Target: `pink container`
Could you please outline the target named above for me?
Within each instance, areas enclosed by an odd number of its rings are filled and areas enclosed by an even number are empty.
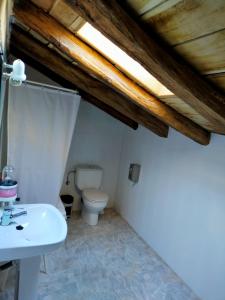
[[[12,185],[6,185],[2,183],[0,183],[0,198],[10,198],[15,197],[16,199],[17,193],[17,183],[16,181],[12,181]]]

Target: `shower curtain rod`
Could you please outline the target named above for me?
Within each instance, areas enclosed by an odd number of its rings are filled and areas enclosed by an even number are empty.
[[[26,80],[27,81],[23,82],[23,84],[27,85],[25,84],[36,86],[45,87],[51,89],[62,91],[75,94],[79,94],[79,91],[75,90],[73,90],[69,89],[48,84],[36,82],[34,81]]]

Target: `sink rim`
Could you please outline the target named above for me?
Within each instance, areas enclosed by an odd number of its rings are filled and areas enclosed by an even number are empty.
[[[46,210],[53,213],[53,218],[58,216],[59,220],[59,226],[61,227],[60,236],[55,235],[55,238],[46,243],[46,238],[43,243],[37,240],[35,244],[34,240],[29,241],[31,242],[26,243],[24,238],[22,233],[14,228],[19,224],[14,224],[7,226],[0,226],[0,235],[6,228],[5,235],[11,232],[13,240],[16,238],[16,233],[18,233],[19,240],[18,241],[18,246],[12,243],[12,245],[6,243],[4,244],[3,238],[0,237],[0,262],[8,259],[12,260],[35,256],[42,255],[55,249],[59,247],[59,245],[63,243],[66,238],[67,234],[67,224],[64,217],[58,209],[54,206],[50,204],[42,203],[38,203],[36,204],[17,204],[13,207],[18,208],[23,208],[28,211],[28,215],[23,216],[19,217],[15,220],[19,222],[19,218],[24,220],[26,217],[29,218],[29,210],[32,210],[32,208],[39,208],[43,210],[43,212]],[[24,231],[24,236],[26,236],[26,231]],[[28,220],[31,221],[31,219]]]

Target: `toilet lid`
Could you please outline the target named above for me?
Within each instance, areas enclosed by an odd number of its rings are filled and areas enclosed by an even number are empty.
[[[92,188],[88,188],[90,189],[84,189],[82,193],[83,197],[88,200],[90,201],[97,202],[103,202],[108,201],[108,195],[105,193],[99,190]]]

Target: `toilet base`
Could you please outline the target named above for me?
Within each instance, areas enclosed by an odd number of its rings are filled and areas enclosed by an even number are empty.
[[[95,225],[97,225],[98,221],[98,213],[94,213],[88,212],[83,206],[82,209],[82,214],[81,214],[84,221],[88,224],[92,226]]]

